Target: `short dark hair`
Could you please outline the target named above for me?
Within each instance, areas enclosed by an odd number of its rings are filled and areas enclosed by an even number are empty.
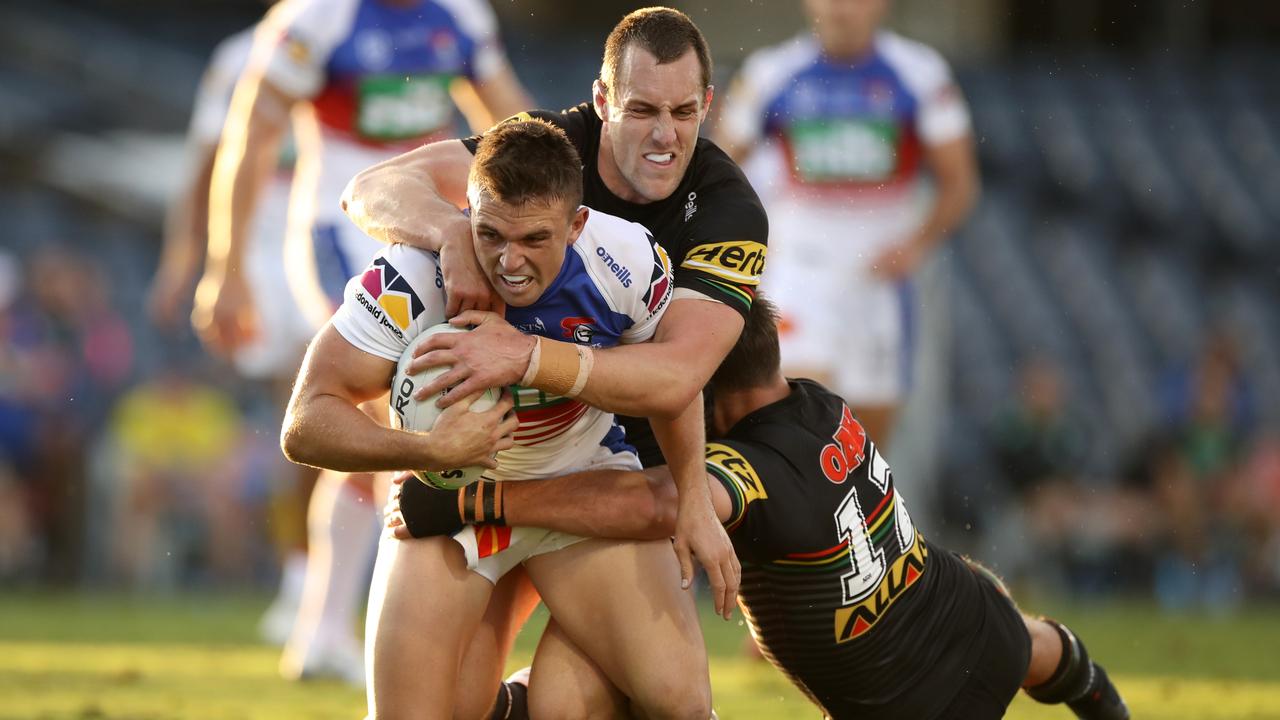
[[[761,294],[756,294],[739,339],[713,375],[710,382],[714,393],[722,393],[764,386],[772,381],[780,369],[780,353],[777,326],[779,315],[775,306]]]
[[[610,95],[614,94],[616,81],[626,50],[633,45],[642,48],[655,56],[659,65],[674,62],[692,48],[696,54],[701,67],[700,83],[704,89],[711,85],[712,63],[706,39],[693,21],[680,11],[665,7],[649,7],[634,11],[624,17],[613,29],[606,40],[600,80]]]
[[[484,134],[478,144],[468,178],[468,187],[485,193],[503,203],[522,204],[530,201],[551,203],[558,201],[567,202],[574,211],[581,205],[583,194],[582,162],[576,150],[563,131],[545,120],[531,119],[501,123]]]

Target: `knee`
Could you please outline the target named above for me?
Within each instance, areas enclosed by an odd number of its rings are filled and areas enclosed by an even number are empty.
[[[711,695],[709,681],[705,674],[700,676],[696,673],[673,679],[667,682],[653,683],[636,693],[636,697],[631,698],[633,707],[641,717],[656,720],[707,720],[711,715]]]

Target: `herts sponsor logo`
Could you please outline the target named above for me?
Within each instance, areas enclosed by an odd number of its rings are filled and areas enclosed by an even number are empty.
[[[653,257],[653,268],[647,289],[643,300],[651,317],[662,308],[670,297],[673,290],[671,283],[671,264],[668,256],[664,249],[649,236]]]
[[[744,507],[754,501],[768,498],[768,494],[758,474],[742,454],[730,446],[719,443],[707,443],[706,448],[706,464],[720,471],[721,474],[730,478],[742,493]]]
[[[561,321],[562,336],[578,343],[589,344],[596,331],[592,324],[596,322],[595,318],[589,317],[568,317]]]
[[[380,257],[375,259],[361,277],[360,282],[363,292],[357,290],[356,299],[376,320],[403,341],[405,332],[414,320],[424,312],[425,306],[406,280],[385,258]]]
[[[687,254],[681,265],[682,268],[704,272],[735,284],[754,286],[759,284],[764,267],[767,249],[763,244],[753,241],[726,241],[702,244],[696,247]]]
[[[632,283],[632,275],[630,269],[622,265],[615,261],[611,254],[601,246],[596,247],[596,255],[602,260],[605,265],[619,280],[622,284],[624,288],[630,288]]]
[[[843,409],[840,423],[833,436],[834,442],[824,445],[820,457],[820,464],[825,477],[834,484],[843,484],[849,475],[865,461],[866,457],[865,451],[867,439],[865,431],[853,416],[847,405]]]

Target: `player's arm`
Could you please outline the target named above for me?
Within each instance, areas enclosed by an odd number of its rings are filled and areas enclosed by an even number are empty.
[[[917,231],[903,242],[890,248],[873,266],[878,274],[885,277],[901,277],[915,270],[948,235],[964,222],[979,197],[980,183],[972,135],[966,134],[961,137],[925,147],[925,159],[934,176],[935,196],[924,222]]]
[[[617,539],[653,540],[671,537],[675,532],[678,501],[675,484],[666,465],[638,471],[594,470],[543,480],[489,483],[481,482],[456,491],[431,489],[407,473],[396,477],[386,522],[395,537],[402,539],[451,534],[470,522],[495,522],[516,527],[539,527],[583,536]],[[719,522],[728,522],[734,514],[733,502],[723,485],[707,475],[708,490]],[[502,496],[485,503],[485,494]],[[485,516],[485,507],[494,508]]]
[[[174,198],[167,210],[164,225],[164,236],[159,264],[148,297],[148,312],[153,321],[161,327],[170,328],[176,323],[181,305],[189,299],[193,284],[202,266],[207,247],[208,217],[208,201],[216,151],[216,144],[196,143],[194,150],[194,171],[185,186]]]
[[[206,269],[197,289],[193,321],[202,340],[215,351],[228,354],[252,338],[257,332],[257,319],[247,281],[244,259],[254,212],[262,191],[275,167],[281,142],[289,124],[289,112],[296,99],[266,80],[261,70],[250,67],[237,83],[212,174],[209,207],[209,230]]]
[[[577,397],[590,405],[615,413],[654,418],[675,418],[685,411],[697,396],[740,335],[744,321],[738,311],[719,301],[689,297],[672,301],[650,342],[594,350],[589,378]],[[451,322],[457,325],[476,325],[471,333],[438,334],[414,350],[419,354],[411,367],[413,372],[439,365],[454,366],[418,393],[419,400],[428,397],[434,388],[457,387],[463,393],[519,383],[525,378],[537,339],[519,332],[494,313],[471,312],[458,315]],[[542,362],[554,354],[572,353],[571,344],[543,339]],[[536,378],[531,385],[549,391],[540,385]],[[445,396],[442,407],[451,401]]]
[[[348,183],[341,200],[343,210],[361,230],[375,239],[388,243],[401,243],[440,253],[448,302],[445,315],[451,316],[463,310],[501,310],[501,303],[489,285],[475,257],[469,221],[458,209],[467,207],[466,184],[473,156],[461,140],[445,140],[420,147],[361,171]]]
[[[532,101],[511,67],[504,57],[492,73],[482,80],[474,81],[461,81],[453,83],[450,88],[451,95],[474,133],[482,133],[500,120],[511,116],[533,105]]]
[[[417,433],[383,427],[359,409],[358,404],[386,394],[396,363],[360,350],[343,337],[332,324],[325,325],[310,346],[288,406],[281,436],[283,453],[293,462],[347,472],[368,472],[409,468],[428,470],[443,470],[468,466],[496,467],[493,454],[512,446],[516,419],[505,417],[513,402],[505,396],[495,407],[484,412],[469,412],[470,399],[456,404],[459,412],[446,412],[438,418],[435,432]]]

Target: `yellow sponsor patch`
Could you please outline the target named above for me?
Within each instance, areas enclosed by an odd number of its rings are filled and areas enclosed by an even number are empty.
[[[768,494],[758,474],[744,456],[731,447],[718,443],[708,443],[706,447],[706,463],[719,469],[737,485],[743,496],[743,507],[753,501],[767,498]]]
[[[767,247],[756,241],[726,241],[698,245],[688,253],[681,265],[682,268],[701,271],[735,284],[754,286],[759,284],[761,274],[764,268]]]
[[[378,299],[379,304],[400,330],[407,330],[411,321],[409,301],[407,297],[398,294],[384,293]]]
[[[871,629],[895,601],[925,573],[928,552],[918,532],[911,548],[894,562],[875,592],[865,599],[851,606],[837,609],[834,615],[834,636],[837,644],[853,640]]]

